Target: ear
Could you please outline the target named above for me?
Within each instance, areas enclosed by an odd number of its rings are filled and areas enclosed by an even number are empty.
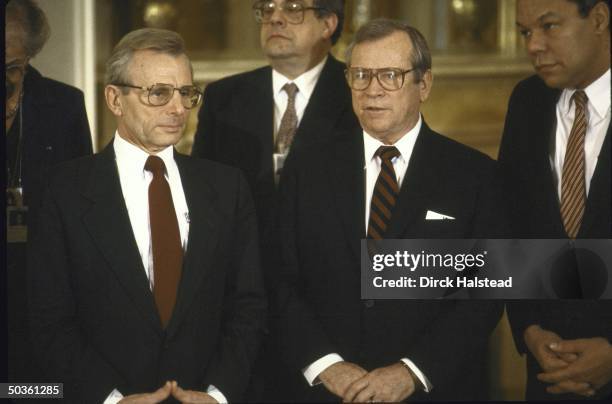
[[[324,39],[330,39],[335,31],[338,25],[338,18],[336,14],[332,13],[322,18],[322,20],[324,24],[323,34],[322,34]]]
[[[422,78],[420,84],[419,82],[420,99],[422,103],[426,101],[428,99],[433,83],[433,75],[431,71],[432,70],[427,70],[424,74]]]
[[[595,29],[597,33],[601,34],[605,33],[609,33],[610,17],[610,10],[608,6],[603,1],[596,4],[591,11],[589,16],[593,21],[595,25]]]
[[[123,110],[120,96],[121,94],[121,89],[116,86],[112,85],[106,85],[104,92],[106,103],[110,111],[116,116],[123,116]]]

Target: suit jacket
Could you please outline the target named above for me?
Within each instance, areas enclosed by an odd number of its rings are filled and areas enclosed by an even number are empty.
[[[115,387],[124,395],[157,390],[166,380],[175,380],[187,389],[204,390],[213,383],[232,403],[241,399],[259,343],[265,309],[264,293],[260,276],[255,212],[246,183],[238,171],[212,162],[175,154],[190,214],[190,230],[174,312],[166,329],[162,327],[133,233],[121,189],[112,145],[99,154],[60,165],[50,182],[41,211],[41,230],[34,235],[30,255],[31,321],[35,350],[48,379],[65,383],[64,396],[77,403],[100,403]]]
[[[82,92],[74,87],[43,77],[36,69],[28,66],[24,81],[23,116],[23,185],[25,201],[34,211],[41,201],[45,180],[50,168],[57,163],[93,153],[91,136]],[[19,123],[17,117],[13,125],[17,128]]]
[[[433,392],[413,395],[416,400],[442,399],[451,400],[486,398],[485,367],[484,361],[488,338],[501,313],[501,304],[482,301],[360,300],[360,240],[365,238],[365,192],[363,136],[361,130],[342,135],[323,146],[297,151],[286,164],[281,181],[281,238],[283,246],[283,266],[280,273],[279,300],[284,310],[277,326],[281,339],[283,356],[300,382],[296,384],[296,398],[302,401],[334,400],[321,386],[308,387],[300,371],[322,356],[334,352],[368,370],[398,362],[403,356],[411,359],[434,384]],[[474,225],[485,186],[491,179],[493,162],[482,154],[433,132],[423,123],[410,160],[386,238],[467,238],[476,236]],[[427,209],[453,216],[457,220],[425,221]]]
[[[276,192],[273,169],[273,139],[274,101],[272,91],[272,68],[268,66],[248,72],[222,79],[207,86],[202,107],[198,117],[198,126],[195,136],[192,155],[218,161],[242,169],[253,194],[259,221],[262,246],[263,252],[276,249],[269,245],[275,237],[271,234],[274,227]],[[350,90],[344,77],[344,65],[329,55],[306,108],[293,142],[291,150],[299,149],[302,145],[312,144],[331,137],[336,133],[358,127],[358,122],[352,110]]]
[[[518,238],[566,238],[560,212],[560,206],[549,160],[550,151],[554,146],[556,126],[555,110],[561,91],[547,87],[539,77],[533,76],[517,84],[510,99],[499,155],[500,169],[503,175],[504,193],[512,223],[511,236]],[[518,301],[508,304],[508,311],[518,352],[527,352],[523,339],[523,332],[530,324],[537,324],[558,334],[563,338],[570,339],[602,336],[612,340],[612,301],[558,300],[554,301]],[[584,216],[577,238],[612,238],[610,183],[610,126],[606,135],[591,182]],[[544,392],[545,385],[534,378],[539,371],[533,357],[529,355],[527,398],[559,398]]]

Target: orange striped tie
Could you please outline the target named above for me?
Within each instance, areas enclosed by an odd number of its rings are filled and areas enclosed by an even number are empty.
[[[381,146],[375,153],[381,160],[381,169],[375,185],[371,203],[367,234],[367,238],[378,240],[383,238],[390,222],[397,198],[399,194],[399,189],[394,168],[391,160],[401,155],[398,149],[392,146]]]
[[[574,121],[568,141],[562,172],[561,201],[561,215],[566,233],[570,238],[575,239],[578,233],[582,220],[585,208],[586,194],[584,145],[587,126],[586,110],[586,106],[588,99],[584,91],[576,91],[572,97],[575,103],[575,116]]]

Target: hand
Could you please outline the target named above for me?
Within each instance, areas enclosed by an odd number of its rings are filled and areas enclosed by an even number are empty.
[[[581,384],[580,392],[572,391],[582,395],[589,396],[594,395],[596,389],[598,389],[612,381],[612,346],[606,338],[597,337],[581,339],[566,340],[554,343],[550,346],[551,351],[559,354],[566,353],[576,353],[577,359],[566,367],[558,370],[545,372],[538,374],[538,379],[544,382],[555,384],[546,388],[550,393],[555,394],[563,393],[567,391],[566,386],[568,381]],[[585,384],[587,388],[583,388]]]
[[[327,390],[339,397],[343,397],[346,390],[353,382],[367,374],[367,371],[358,365],[350,362],[342,361],[334,364],[325,369],[319,376],[319,378]]]
[[[182,403],[187,404],[199,404],[203,403],[212,404],[216,404],[219,402],[208,394],[204,392],[198,391],[189,390],[185,390],[178,386],[177,382],[173,382],[172,395],[176,399]]]
[[[172,389],[172,382],[166,382],[161,388],[152,393],[148,393],[136,394],[124,397],[119,402],[119,404],[155,404],[161,402],[170,396]]]
[[[402,363],[397,363],[389,366],[376,369],[366,375],[352,384],[347,390],[343,398],[343,402],[398,402],[405,399],[414,393],[415,389],[415,383],[409,370]]]
[[[531,325],[524,331],[524,339],[527,347],[534,357],[540,366],[544,371],[550,371],[560,369],[566,367],[578,357],[575,354],[570,352],[558,354],[550,349],[550,344],[562,341],[562,338],[554,332],[542,329],[539,325]]]

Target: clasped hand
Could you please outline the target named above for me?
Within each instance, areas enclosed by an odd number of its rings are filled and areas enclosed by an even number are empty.
[[[189,404],[199,404],[203,403],[210,404],[214,404],[218,402],[211,396],[205,392],[189,390],[185,390],[178,386],[177,381],[168,381],[160,388],[154,392],[150,393],[144,393],[127,396],[120,400],[118,404],[158,404],[172,395],[176,399],[182,403]]]
[[[524,335],[526,344],[543,370],[536,376],[540,381],[551,384],[545,389],[552,394],[572,393],[588,397],[595,395],[596,390],[612,381],[612,346],[606,338],[597,337],[569,340],[565,340],[555,333],[544,329],[533,324],[526,330]]]
[[[357,364],[343,361],[332,365],[320,374],[319,378],[330,392],[339,397],[345,402],[399,402],[410,396],[415,390],[415,384],[409,371],[400,363],[376,369],[368,372]]]

